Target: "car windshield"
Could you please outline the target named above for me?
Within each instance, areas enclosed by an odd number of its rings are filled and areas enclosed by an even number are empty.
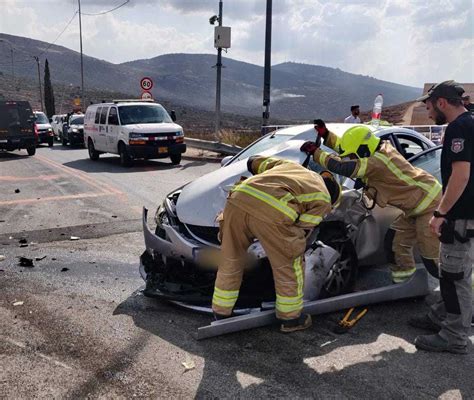
[[[280,134],[274,135],[272,134],[258,140],[252,144],[243,151],[235,158],[231,162],[235,162],[261,153],[262,152],[267,150],[272,147],[291,139],[294,135],[288,135]]]
[[[420,155],[420,156],[412,161],[411,162],[413,166],[420,168],[428,172],[437,178],[441,182],[440,162],[441,158],[441,152],[442,148],[440,147]]]
[[[119,114],[122,125],[140,124],[163,123],[169,123],[173,122],[170,117],[166,111],[161,105],[155,104],[148,105],[135,105],[119,106]]]
[[[44,113],[35,113],[36,121],[38,124],[49,124],[49,120],[48,119]]]
[[[78,116],[80,117],[72,117],[70,121],[70,125],[83,125],[84,123],[84,117],[82,116]]]

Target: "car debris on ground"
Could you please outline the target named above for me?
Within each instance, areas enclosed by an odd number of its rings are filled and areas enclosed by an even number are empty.
[[[25,257],[20,256],[19,259],[19,266],[33,268],[34,266],[33,259],[32,259]]]

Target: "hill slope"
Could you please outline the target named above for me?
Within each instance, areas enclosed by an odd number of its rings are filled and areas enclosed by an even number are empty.
[[[279,119],[306,120],[319,116],[328,119],[346,117],[350,104],[359,103],[362,109],[370,109],[377,93],[383,93],[386,106],[411,100],[421,93],[421,89],[396,84],[327,67],[293,63],[283,63],[272,67],[271,117]],[[215,102],[215,55],[205,54],[168,54],[148,59],[116,64],[86,56],[84,58],[85,86],[89,89],[128,93],[136,97],[140,94],[139,81],[142,76],[149,76],[156,82],[152,94],[160,101],[167,101],[204,110],[213,110]],[[25,85],[37,79],[36,64],[30,55],[39,55],[43,66],[46,56],[49,61],[53,84],[77,87],[80,83],[80,54],[61,46],[50,46],[44,42],[0,33],[0,38],[10,42],[14,46],[15,74],[19,84],[25,78]],[[223,112],[259,117],[262,109],[263,67],[225,58],[222,76],[222,108]],[[0,49],[0,71],[9,76],[11,70],[9,46],[3,45]]]

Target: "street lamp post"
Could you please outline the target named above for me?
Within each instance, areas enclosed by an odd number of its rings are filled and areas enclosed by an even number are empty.
[[[34,58],[37,64],[38,80],[39,85],[39,89],[41,108],[42,113],[44,110],[43,100],[42,89],[41,81],[40,68],[40,63],[39,58],[38,56],[34,56]]]
[[[81,78],[81,108],[85,107],[84,106],[84,82],[83,61],[83,54],[82,33],[82,28],[81,7],[81,0],[78,0],[79,16],[79,21],[80,41],[80,58]]]

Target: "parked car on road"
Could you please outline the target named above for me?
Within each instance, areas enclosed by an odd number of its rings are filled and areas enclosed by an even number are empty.
[[[174,122],[176,118],[173,112],[171,116],[160,104],[152,102],[127,100],[118,100],[111,103],[101,103],[88,106],[85,116],[85,143],[88,149],[90,159],[95,161],[99,159],[100,154],[106,153],[119,154],[121,166],[132,166],[134,160],[139,158],[150,159],[170,158],[173,164],[180,164],[181,156],[186,150],[184,139],[183,128]]]
[[[35,119],[36,126],[38,135],[37,144],[47,143],[50,148],[54,145],[54,134],[50,123],[45,113],[37,111],[34,111]]]
[[[292,160],[302,164],[307,156],[299,150],[304,141],[315,139],[315,132],[312,125],[302,125],[279,130],[262,137],[235,156],[230,156],[223,160],[222,167],[170,193],[156,211],[152,229],[148,224],[146,208],[143,214],[144,237],[146,249],[140,259],[140,273],[157,297],[162,297],[188,307],[209,311],[215,277],[216,265],[209,265],[208,253],[219,250],[217,214],[224,209],[227,193],[241,176],[249,176],[246,164],[248,157],[258,154]],[[324,283],[321,297],[335,296],[351,291],[356,279],[358,265],[380,265],[386,263],[383,243],[388,227],[401,210],[389,206],[382,209],[369,203],[354,180],[338,176],[344,188],[341,203],[319,226],[308,241],[308,246],[317,246],[321,242],[333,249],[335,256]],[[431,141],[415,131],[394,126],[390,127],[370,128],[383,140],[388,140],[411,162],[439,178],[439,161],[440,147],[436,147]],[[237,308],[258,307],[263,303],[275,300],[271,269],[263,249],[255,242],[249,249],[252,261],[245,272]],[[353,124],[328,124],[328,129],[340,136]],[[306,265],[305,282],[310,283],[316,279],[314,270]],[[322,168],[311,160],[307,167],[319,173]],[[314,300],[311,293],[305,290],[305,300]],[[327,152],[334,151],[323,146]]]
[[[53,115],[51,119],[51,127],[52,127],[55,138],[55,139],[59,141],[60,139],[62,129],[64,120],[65,120],[66,114],[56,114],[58,115]]]
[[[16,101],[0,100],[0,150],[4,150],[9,151],[26,149],[29,156],[35,155],[36,150],[37,134],[35,124],[35,117],[28,101]]]
[[[63,146],[70,145],[72,146],[77,145],[84,146],[84,114],[73,114],[69,116],[66,124],[63,125],[63,131],[61,137],[61,141]]]

